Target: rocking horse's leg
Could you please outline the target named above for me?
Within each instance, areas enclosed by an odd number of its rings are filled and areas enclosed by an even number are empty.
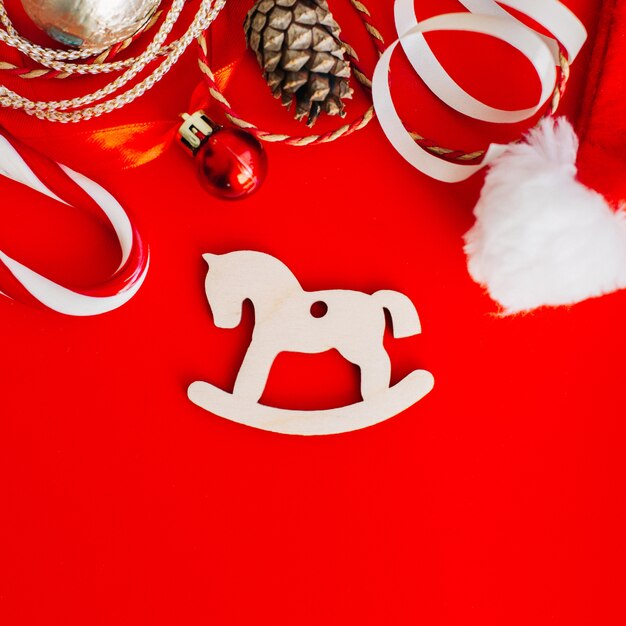
[[[262,395],[266,385],[270,370],[276,355],[276,351],[265,346],[263,342],[254,342],[253,340],[249,347],[240,369],[234,385],[233,395],[255,402],[258,402]]]
[[[391,364],[390,359],[385,349],[381,345],[380,349],[373,351],[364,358],[359,365],[361,370],[361,394],[364,401],[389,389],[391,378]]]
[[[389,356],[382,345],[368,350],[349,351],[344,349],[339,351],[346,359],[360,368],[361,376],[361,395],[364,401],[389,389],[391,378],[391,364]]]

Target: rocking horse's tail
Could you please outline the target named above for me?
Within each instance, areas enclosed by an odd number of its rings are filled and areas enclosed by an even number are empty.
[[[401,338],[419,334],[421,331],[421,324],[415,307],[411,300],[405,295],[399,292],[388,290],[381,290],[374,293],[372,297],[379,303],[381,307],[388,310],[392,319],[393,335],[396,338]]]

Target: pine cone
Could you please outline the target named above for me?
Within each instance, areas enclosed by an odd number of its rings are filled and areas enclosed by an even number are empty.
[[[353,92],[349,85],[350,65],[344,58],[345,44],[339,39],[340,29],[329,10],[326,0],[258,0],[247,15],[244,25],[248,45],[255,53],[266,80],[276,98],[281,98],[283,105],[290,109],[295,99],[295,116],[299,121],[308,116],[307,125],[312,126],[323,110],[330,115],[345,116],[343,99],[351,98]]]

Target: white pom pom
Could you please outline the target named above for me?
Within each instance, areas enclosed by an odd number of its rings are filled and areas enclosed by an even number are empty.
[[[525,142],[514,144],[491,165],[479,200],[475,209],[476,223],[465,236],[469,272],[474,279],[485,286],[492,298],[502,305],[506,313],[514,313],[546,305],[568,305],[626,287],[626,216],[623,210],[615,212],[601,195],[578,182],[576,176],[577,137],[570,123],[564,117],[557,120],[546,119],[528,134]]]

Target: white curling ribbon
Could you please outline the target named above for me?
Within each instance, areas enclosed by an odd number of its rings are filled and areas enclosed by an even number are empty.
[[[537,33],[552,49],[556,64],[559,65],[559,43],[563,48],[570,64],[574,62],[587,38],[587,32],[583,24],[573,12],[560,2],[556,0],[500,0],[498,4],[492,0],[458,0],[471,14],[493,15],[514,20],[530,29],[528,25],[522,23],[499,5],[504,5],[525,15],[544,27],[553,37]],[[394,7],[395,23],[397,32],[400,37],[407,31],[418,25],[414,4],[413,0],[396,0]]]
[[[499,0],[499,3],[523,14],[535,21],[553,35],[554,39],[539,35],[543,38],[556,42],[558,48],[559,43],[564,49],[569,63],[573,63],[577,57],[586,41],[588,36],[585,26],[573,12],[558,0]],[[468,8],[472,5],[496,4],[491,0],[460,0]],[[558,51],[554,60],[559,63]],[[510,14],[505,12],[509,18],[516,19]]]
[[[439,158],[415,143],[399,117],[392,99],[389,83],[389,69],[393,51],[401,44],[411,64],[422,80],[436,96],[453,109],[472,118],[493,123],[516,123],[530,118],[541,110],[554,92],[557,78],[556,67],[559,63],[559,45],[555,39],[538,33],[515,18],[492,0],[460,0],[471,12],[440,15],[419,23],[415,15],[413,0],[396,0],[394,10],[397,30],[400,36],[381,57],[375,69],[372,84],[373,101],[380,124],[388,139],[405,160],[424,173],[443,182],[459,182],[465,180],[487,165],[504,151],[505,147],[496,143],[489,146],[481,163],[476,165],[453,163]],[[535,106],[526,109],[510,111],[491,107],[473,97],[454,81],[440,63],[426,41],[424,33],[435,31],[463,31],[490,35],[507,43],[523,54],[533,66],[541,83],[541,94]],[[533,1],[506,0],[501,3],[527,15],[543,26],[556,37],[567,53],[570,63],[575,58],[586,39],[585,28],[575,15],[559,2],[552,0]]]
[[[434,94],[447,105],[461,113],[478,120],[495,123],[517,123],[533,116],[542,108],[553,94],[557,76],[553,53],[543,39],[537,33],[512,18],[504,16],[500,15],[481,15],[470,13],[456,13],[437,16],[417,24],[400,38],[400,42],[415,71]],[[471,32],[490,35],[511,45],[524,55],[534,67],[541,81],[541,94],[535,106],[526,109],[510,111],[498,109],[485,104],[472,96],[456,83],[439,62],[427,43],[422,33],[445,30]]]
[[[89,316],[109,312],[125,304],[137,293],[143,282],[148,271],[149,257],[140,275],[134,279],[131,285],[121,287],[119,292],[110,296],[90,296],[73,291],[54,282],[0,251],[0,260],[27,291],[44,305],[57,312],[75,316]],[[108,219],[118,239],[121,251],[121,260],[116,272],[122,268],[128,260],[133,246],[133,231],[130,220],[121,205],[109,192],[92,180],[81,174],[61,165],[64,172],[96,202]],[[4,137],[0,135],[0,174],[12,179],[62,203],[68,204],[51,191],[32,171],[12,144]]]

